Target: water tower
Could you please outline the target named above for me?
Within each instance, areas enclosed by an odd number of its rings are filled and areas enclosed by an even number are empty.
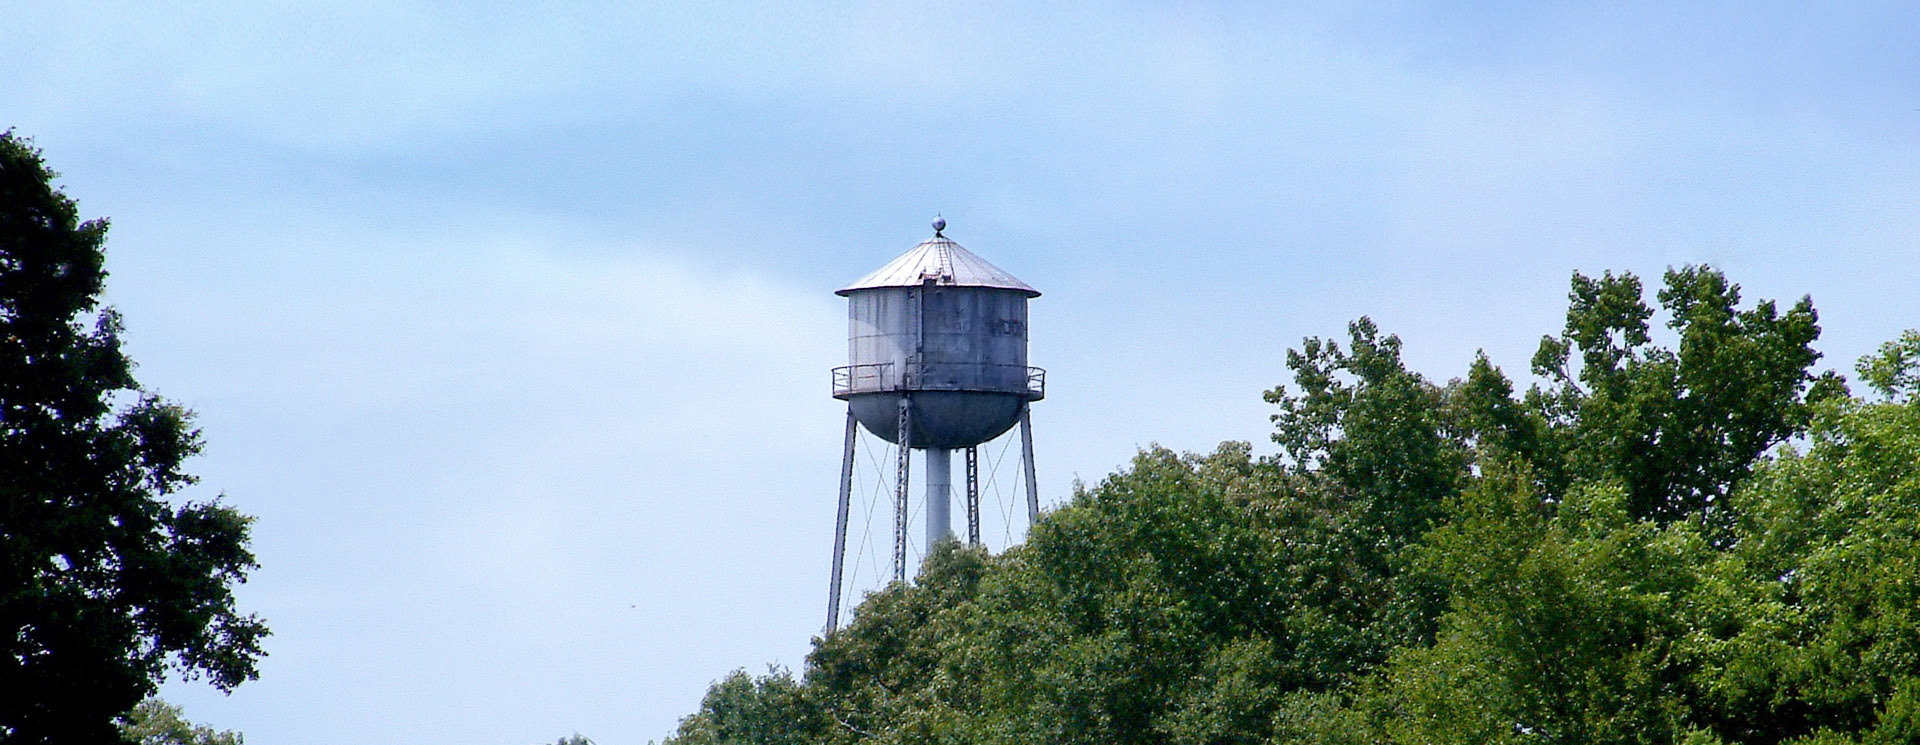
[[[1039,518],[1029,404],[1044,397],[1044,371],[1027,365],[1027,301],[1041,293],[944,237],[945,220],[934,221],[935,235],[836,293],[849,299],[849,365],[833,369],[833,397],[849,402],[835,539],[827,630],[837,626],[857,427],[896,445],[894,580],[906,579],[910,452],[924,452],[927,545],[950,535],[951,451],[965,450],[968,541],[979,544],[979,476],[976,446],[994,439],[1019,424],[1030,521]]]

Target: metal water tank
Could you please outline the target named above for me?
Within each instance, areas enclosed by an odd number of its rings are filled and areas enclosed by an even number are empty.
[[[993,440],[1018,422],[1026,403],[1044,398],[1044,371],[1027,365],[1027,300],[1041,293],[943,236],[944,222],[935,222],[936,235],[836,293],[849,299],[849,365],[834,370],[834,397],[848,401],[851,412],[865,429],[897,445],[902,398],[911,400],[909,447],[917,449],[958,449]]]
[[[951,451],[965,449],[968,542],[980,544],[978,446],[1019,425],[1029,520],[1040,519],[1034,463],[1030,403],[1045,397],[1045,371],[1027,365],[1027,301],[1041,293],[944,237],[945,220],[934,221],[935,236],[836,293],[849,298],[849,365],[833,369],[833,396],[848,402],[836,527],[827,632],[836,630],[858,429],[863,428],[895,445],[893,579],[905,582],[908,546],[910,452],[920,450],[926,463],[926,547],[951,537]]]

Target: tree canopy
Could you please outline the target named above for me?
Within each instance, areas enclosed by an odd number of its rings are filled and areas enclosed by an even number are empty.
[[[244,736],[231,730],[219,731],[187,721],[181,707],[156,698],[150,698],[143,701],[124,717],[119,725],[122,736],[133,745],[244,745]]]
[[[248,517],[218,502],[181,501],[179,491],[195,481],[183,465],[201,446],[190,412],[140,387],[120,346],[121,318],[102,305],[106,220],[80,220],[76,204],[57,189],[36,148],[10,131],[0,134],[0,692],[0,740],[11,742],[113,742],[120,736],[115,722],[151,694],[168,670],[205,678],[225,690],[253,677],[266,627],[257,617],[237,612],[231,590],[256,564],[248,546]]]
[[[1230,442],[1203,456],[1152,449],[1034,525],[1026,543],[997,555],[950,543],[934,549],[913,584],[897,583],[869,596],[846,628],[816,641],[803,673],[735,674],[717,683],[669,743],[1687,743],[1884,743],[1920,741],[1920,382],[1920,333],[1906,333],[1856,368],[1874,396],[1854,396],[1838,374],[1815,372],[1819,326],[1811,301],[1743,304],[1739,287],[1707,266],[1669,270],[1652,306],[1634,275],[1573,276],[1565,328],[1543,339],[1524,394],[1484,354],[1459,378],[1439,384],[1405,368],[1398,339],[1360,318],[1342,342],[1311,337],[1287,356],[1293,383],[1269,391],[1279,456],[1255,457],[1249,444]],[[1663,315],[1671,335],[1656,335],[1650,324]]]

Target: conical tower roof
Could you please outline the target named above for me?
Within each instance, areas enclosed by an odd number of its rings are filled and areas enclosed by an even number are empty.
[[[919,244],[880,268],[835,293],[844,296],[859,290],[890,287],[918,287],[930,280],[941,286],[982,287],[1017,290],[1031,297],[1040,296],[1040,292],[945,237],[937,228],[935,236]]]

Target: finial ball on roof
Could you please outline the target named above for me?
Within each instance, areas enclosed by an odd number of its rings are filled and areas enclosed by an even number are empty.
[[[932,225],[937,234],[944,230],[947,224],[943,217],[939,217],[937,216]]]

